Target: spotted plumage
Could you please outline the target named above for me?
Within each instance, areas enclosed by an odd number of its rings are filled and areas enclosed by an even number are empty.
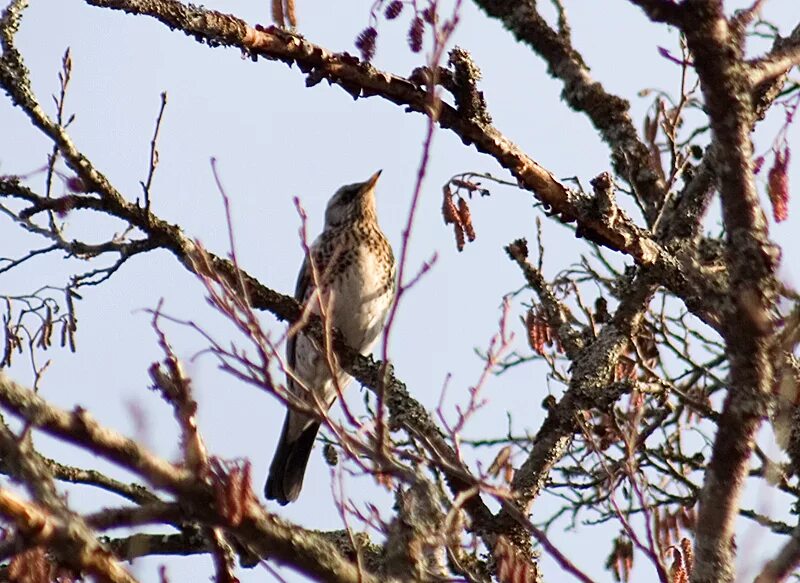
[[[331,325],[341,331],[350,347],[367,354],[378,340],[395,294],[395,262],[392,250],[377,221],[375,198],[375,186],[380,175],[380,170],[365,182],[343,186],[333,196],[327,205],[324,230],[310,248],[311,262],[306,258],[298,276],[295,297],[306,304],[311,312],[320,314],[320,295]],[[296,500],[300,492],[306,467],[320,423],[317,418],[290,409],[287,414],[265,487],[266,497],[284,504]],[[288,389],[306,402],[326,411],[336,399],[338,386],[342,391],[352,378],[336,366],[334,375],[324,353],[312,339],[299,331],[287,341]],[[317,295],[315,281],[322,292]]]

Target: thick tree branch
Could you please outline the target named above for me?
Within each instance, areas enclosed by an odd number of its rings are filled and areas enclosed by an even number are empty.
[[[25,501],[10,491],[0,488],[0,513],[17,527],[23,535],[31,540],[33,544],[45,546],[57,555],[63,563],[95,576],[100,580],[115,583],[136,583],[135,579],[122,568],[113,557],[92,539],[84,539],[77,531],[74,521],[65,523],[41,508]]]
[[[76,407],[71,413],[51,406],[35,393],[24,388],[0,373],[0,402],[8,409],[25,419],[31,424],[80,447],[90,444],[106,458],[132,470],[152,484],[176,494],[193,491],[194,477],[189,471],[161,459],[139,446],[136,442],[100,425],[86,410]]]
[[[201,482],[189,472],[166,462],[150,454],[135,442],[101,426],[80,409],[70,413],[54,407],[35,394],[0,374],[0,404],[15,415],[19,416],[32,426],[109,460],[135,473],[153,484],[178,496],[188,520],[197,520],[211,526],[224,528],[228,533],[261,557],[273,559],[291,566],[302,573],[328,581],[341,582],[370,582],[378,580],[368,573],[359,571],[354,563],[344,558],[332,544],[317,534],[284,522],[270,515],[255,502],[252,492],[241,517],[234,523],[220,511],[212,486]],[[0,511],[12,518],[25,518],[29,509],[27,504],[20,505],[19,500],[9,493],[0,503]],[[56,523],[39,521],[34,524],[52,525],[45,533],[58,532]]]
[[[642,201],[648,222],[654,220],[666,194],[666,185],[652,167],[647,147],[639,138],[629,112],[630,104],[625,100],[606,91],[602,84],[592,79],[584,59],[570,43],[569,39],[553,30],[539,12],[533,0],[524,0],[517,2],[507,2],[503,0],[474,0],[491,17],[501,20],[506,28],[520,41],[529,46],[547,62],[550,74],[564,83],[563,98],[575,111],[585,112],[606,143],[611,147],[612,153],[611,157],[615,172],[627,180]]]
[[[148,556],[160,556],[171,555],[185,557],[198,554],[209,554],[212,549],[207,539],[201,536],[189,534],[150,534],[139,533],[123,538],[108,539],[105,543],[118,559],[124,561],[132,561],[137,558]]]
[[[767,56],[750,62],[752,70],[750,77],[750,81],[753,86],[757,86],[763,83],[768,82],[788,72],[794,67],[800,65],[800,44],[788,47],[783,50],[774,52]]]
[[[692,0],[685,3],[687,12],[685,33],[701,83],[716,149],[726,152],[724,160],[719,160],[717,171],[727,238],[727,259],[734,317],[728,318],[723,329],[731,371],[730,386],[720,418],[712,456],[706,473],[697,526],[696,567],[692,576],[693,581],[733,581],[734,567],[731,540],[755,435],[764,415],[772,381],[772,364],[768,351],[773,326],[769,309],[774,303],[777,286],[774,275],[778,260],[775,250],[768,238],[766,218],[760,206],[753,175],[750,131],[753,121],[751,86],[743,60],[739,31],[732,29],[725,16],[720,2]]]
[[[573,360],[572,376],[567,391],[557,404],[551,408],[544,422],[534,438],[529,455],[514,475],[512,489],[516,494],[513,504],[515,509],[503,509],[497,519],[501,527],[516,544],[522,546],[527,537],[527,532],[515,516],[516,512],[528,513],[532,503],[544,487],[551,470],[565,454],[575,435],[581,431],[580,418],[584,411],[594,410],[605,411],[614,405],[619,397],[630,389],[626,383],[614,383],[614,371],[618,360],[637,332],[652,297],[658,286],[651,278],[639,276],[629,287],[611,321],[603,327],[596,339],[581,350]],[[512,253],[512,258],[519,264],[519,258]]]
[[[0,488],[0,513],[15,525],[22,536],[33,544],[49,547],[60,563],[93,575],[104,581],[116,583],[134,583],[135,579],[115,561],[104,547],[98,543],[90,529],[82,518],[69,510],[66,504],[57,493],[49,470],[39,457],[33,454],[29,435],[15,436],[4,423],[0,423],[0,453],[15,477],[20,480],[32,495],[36,503],[27,503],[10,491]]]
[[[378,95],[412,111],[428,115],[430,111],[428,92],[411,81],[376,69],[346,53],[333,53],[300,37],[276,28],[254,28],[234,16],[183,4],[175,0],[86,0],[89,4],[153,17],[170,27],[212,45],[233,46],[254,56],[294,63],[307,75],[307,84],[312,85],[324,80],[340,86],[357,98]],[[667,260],[669,256],[627,217],[612,226],[582,208],[583,198],[556,180],[552,174],[533,160],[491,125],[465,115],[441,101],[437,109],[437,120],[440,126],[456,133],[465,144],[473,144],[479,151],[489,154],[518,179],[520,186],[530,191],[565,222],[578,221],[584,236],[600,244],[630,255],[638,262],[646,265]],[[642,184],[649,184],[643,175],[650,169],[638,168],[635,173]]]
[[[772,50],[765,56],[749,62],[751,70],[749,75],[752,86],[756,88],[786,74],[794,67],[800,65],[800,23],[793,30],[787,38],[778,37]]]
[[[680,6],[672,0],[629,0],[634,4],[640,7],[651,20],[655,22],[662,22],[675,25],[680,23],[682,14]]]

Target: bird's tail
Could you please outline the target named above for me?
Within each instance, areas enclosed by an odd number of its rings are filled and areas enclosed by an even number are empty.
[[[320,422],[314,422],[304,429],[301,434],[291,441],[288,437],[289,417],[293,412],[289,411],[286,417],[280,439],[270,467],[265,489],[266,498],[276,500],[279,504],[284,505],[297,499],[302,487],[305,472],[316,435],[320,427]]]

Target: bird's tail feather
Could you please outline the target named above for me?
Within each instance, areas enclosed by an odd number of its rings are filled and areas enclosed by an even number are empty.
[[[292,441],[288,439],[289,412],[286,418],[278,445],[271,464],[265,488],[266,499],[273,499],[284,505],[297,499],[302,487],[304,476],[316,435],[320,427],[320,422],[314,422]]]

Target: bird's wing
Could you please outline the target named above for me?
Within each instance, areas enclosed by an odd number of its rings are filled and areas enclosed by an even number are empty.
[[[309,267],[309,260],[307,255],[298,274],[294,296],[296,300],[302,304],[305,302],[309,289],[312,284],[312,279]],[[297,334],[293,334],[287,339],[286,354],[287,364],[290,370],[294,371],[296,362],[295,347]],[[293,384],[291,380],[289,380],[290,389]]]

